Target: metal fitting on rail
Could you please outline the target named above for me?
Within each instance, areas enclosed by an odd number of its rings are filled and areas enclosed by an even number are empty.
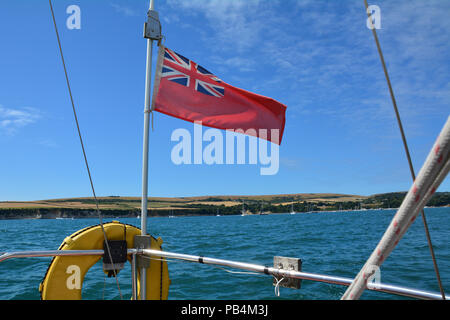
[[[148,39],[160,41],[162,39],[161,28],[161,24],[159,18],[159,13],[154,10],[149,10],[147,14],[148,18],[147,22],[144,23],[144,32],[143,36]]]

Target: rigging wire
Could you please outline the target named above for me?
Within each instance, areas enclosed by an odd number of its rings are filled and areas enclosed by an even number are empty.
[[[99,205],[94,186],[88,162],[81,133],[75,106],[71,89],[67,71],[62,49],[61,43],[57,26],[53,8],[51,0],[49,0],[49,4],[51,12],[56,35],[65,76],[72,107],[73,113],[77,128],[79,138],[82,150],[87,171],[89,178],[92,191],[94,199],[95,199],[96,211],[98,215],[105,242],[106,249],[110,260],[113,265],[113,271],[116,281],[121,300],[122,300],[122,296],[117,276],[117,273],[114,267],[114,264],[111,253],[103,223],[102,215],[99,209]]]
[[[279,280],[278,278],[274,276],[274,278],[276,282],[275,288],[274,289],[275,295],[279,297],[280,295],[280,283],[284,280],[286,279],[283,277]]]
[[[413,181],[415,181],[416,178],[410,154],[402,124],[396,101],[389,76],[381,48],[375,28],[372,23],[372,19],[367,0],[364,0],[367,15],[368,15],[371,26],[371,28],[376,44],[386,79],[397,120],[399,127],[410,170]],[[443,300],[445,300],[445,293],[442,285],[439,271],[429,231],[428,226],[426,219],[424,210],[422,208],[421,214],[425,230],[426,236],[432,259],[436,275],[440,290]]]

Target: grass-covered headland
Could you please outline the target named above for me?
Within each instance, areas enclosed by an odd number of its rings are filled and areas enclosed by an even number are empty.
[[[213,196],[169,198],[155,197],[149,197],[149,216],[175,216],[198,215],[230,215],[272,213],[272,214],[293,212],[342,211],[387,208],[398,208],[407,192],[396,192],[366,196],[335,194],[295,194],[251,196]],[[0,202],[0,219],[21,219],[76,218],[97,217],[94,198],[71,198],[69,199],[60,199],[20,202],[10,201]],[[137,217],[140,213],[140,198],[132,197],[109,196],[98,198],[101,211],[104,217]],[[450,192],[437,192],[426,206],[434,207],[450,206]]]

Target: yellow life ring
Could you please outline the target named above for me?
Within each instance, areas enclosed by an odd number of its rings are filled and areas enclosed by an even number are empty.
[[[49,266],[45,276],[39,287],[42,300],[80,300],[82,297],[82,286],[84,278],[89,269],[102,258],[100,256],[55,256]],[[166,261],[152,259],[146,273],[146,298],[149,300],[167,300],[170,282],[167,263]],[[104,237],[101,225],[96,225],[79,230],[65,239],[58,250],[99,250],[103,249]],[[142,231],[134,226],[113,221],[114,222],[103,224],[106,235],[108,240],[124,240],[124,234],[127,242],[127,248],[134,248],[134,235],[140,235]],[[151,249],[157,250],[161,250],[162,239],[151,237]],[[138,282],[138,299],[139,297],[140,269],[137,273]],[[132,258],[128,255],[128,262]]]

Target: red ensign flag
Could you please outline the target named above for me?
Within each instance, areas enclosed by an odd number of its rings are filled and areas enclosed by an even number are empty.
[[[220,129],[237,131],[264,139],[277,144],[281,144],[285,123],[285,116],[286,106],[274,100],[230,85],[222,81],[204,68],[194,62],[171,50],[160,45],[158,57],[152,105],[152,109],[162,113],[188,121],[193,122],[201,121],[202,125]]]

